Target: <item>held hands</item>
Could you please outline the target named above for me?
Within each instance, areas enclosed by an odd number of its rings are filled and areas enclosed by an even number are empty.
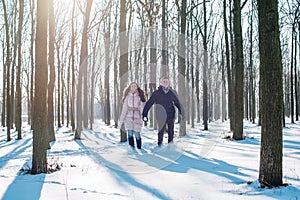
[[[145,116],[141,119],[145,122],[149,121],[147,120],[149,119]]]

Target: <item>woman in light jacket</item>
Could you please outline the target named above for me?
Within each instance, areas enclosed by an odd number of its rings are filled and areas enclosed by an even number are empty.
[[[134,134],[136,141],[138,150],[139,149],[141,149],[142,142],[140,133],[142,128],[143,123],[142,118],[142,114],[146,99],[144,91],[134,82],[133,82],[124,90],[122,99],[123,105],[121,115],[119,121],[118,128],[119,126],[119,129],[124,122],[125,128],[128,132],[128,140],[129,144],[133,149],[134,147],[134,140],[133,136]]]

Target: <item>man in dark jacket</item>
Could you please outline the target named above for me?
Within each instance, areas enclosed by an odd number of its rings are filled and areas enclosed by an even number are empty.
[[[180,103],[176,93],[174,90],[170,88],[170,82],[168,77],[164,77],[161,79],[161,83],[157,90],[154,91],[149,99],[146,103],[144,107],[142,115],[143,119],[144,122],[148,121],[147,115],[149,110],[153,104],[156,104],[155,107],[156,118],[158,126],[158,144],[160,147],[163,141],[163,136],[166,129],[166,124],[168,127],[168,143],[169,143],[173,142],[174,130],[175,113],[175,109],[174,105],[176,106],[178,110],[180,115],[182,115],[183,111]]]

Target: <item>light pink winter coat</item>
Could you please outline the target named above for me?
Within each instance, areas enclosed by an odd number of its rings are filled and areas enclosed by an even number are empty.
[[[142,117],[142,113],[145,103],[141,101],[141,99],[138,92],[136,91],[134,94],[130,93],[127,95],[124,101],[122,110],[119,123],[121,124],[124,123],[126,131],[127,130],[133,130],[137,132],[141,132],[141,129],[143,124]]]

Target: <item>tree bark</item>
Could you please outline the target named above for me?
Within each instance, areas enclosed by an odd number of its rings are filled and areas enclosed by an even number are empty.
[[[108,125],[110,125],[111,118],[110,99],[110,86],[109,82],[110,70],[110,53],[111,49],[110,47],[111,43],[110,38],[110,21],[108,21],[108,30],[105,31],[105,88],[105,99],[106,119],[105,123]]]
[[[186,0],[182,0],[182,4],[180,10],[180,33],[178,39],[179,50],[178,59],[178,87],[179,99],[182,106],[182,111],[183,113],[186,109],[186,80],[186,40],[185,42],[186,37],[186,33],[187,13],[186,14],[187,6],[187,2]],[[185,119],[181,119],[180,121],[179,136],[182,137],[186,135],[186,121]]]
[[[126,32],[126,23],[127,9],[126,4],[127,0],[120,0],[120,19],[119,34],[119,38],[120,58],[119,73],[120,85],[120,92],[123,92],[124,89],[127,81],[128,81],[128,46],[129,40],[128,36]],[[126,142],[127,140],[127,134],[124,128],[124,125],[120,130],[120,142]]]
[[[84,106],[84,111],[86,111],[85,105],[82,104],[83,96],[82,97],[82,93],[83,85],[85,88],[83,89],[87,90],[87,83],[83,84],[82,86],[83,81],[83,77],[86,81],[87,75],[84,74],[87,73],[88,61],[88,42],[87,37],[89,21],[91,8],[92,6],[93,0],[87,0],[87,4],[86,9],[84,20],[84,25],[83,29],[81,46],[80,63],[80,67],[78,77],[77,101],[77,111],[76,115],[77,119],[77,125],[75,133],[75,140],[80,139],[81,139],[81,132],[83,129],[83,125],[86,129],[88,125],[89,124],[82,124],[83,120],[82,110]],[[84,104],[88,104],[87,100],[83,102]]]
[[[75,0],[73,1],[72,16],[71,34],[71,75],[72,79],[71,82],[72,86],[71,87],[71,98],[70,102],[71,106],[71,125],[73,132],[75,129],[75,86],[76,88],[75,81],[75,44],[75,33],[74,22],[75,16],[74,18],[75,12]]]
[[[168,40],[167,38],[168,34],[167,30],[168,30],[166,26],[166,0],[162,0],[162,58],[161,62],[160,77],[167,76],[169,75],[168,60],[168,53],[167,46]]]
[[[31,124],[31,129],[33,129],[33,125],[34,123],[32,119],[33,119],[33,111],[34,99],[33,95],[34,87],[34,68],[35,64],[34,57],[34,48],[35,30],[35,0],[32,0],[31,2],[31,6],[30,10],[31,14],[31,22],[32,20],[31,29],[31,37],[30,48],[31,66],[30,85],[30,102],[28,110],[29,116],[28,115],[29,120],[29,124]]]
[[[60,128],[62,127],[61,122],[61,69],[60,52],[60,41],[57,41],[56,45],[57,57],[57,124],[58,128]]]
[[[3,99],[2,106],[1,121],[2,127],[3,127],[7,126],[5,124],[6,108],[6,87],[5,89],[6,81],[6,64],[7,63],[3,62],[3,78],[2,76],[3,83],[3,87],[4,85],[2,92]],[[3,42],[2,50],[3,60],[4,62],[5,48],[5,43]]]
[[[283,98],[283,89],[282,74],[283,70],[281,56],[280,41],[278,7],[278,0],[258,0],[259,32],[259,42],[260,64],[260,84],[261,106],[261,137],[260,161],[259,174],[259,180],[262,186],[275,187],[282,185],[282,126]]]
[[[48,7],[48,3],[37,1],[37,18],[36,35],[35,58],[36,62],[35,73],[35,79],[34,112],[33,121],[37,122],[39,123],[34,123],[33,136],[33,146],[32,165],[32,169],[31,174],[47,173],[47,149],[48,139],[47,104],[47,84],[48,78],[47,55],[47,29]]]
[[[290,105],[291,103],[290,107],[291,123],[294,123],[294,90],[293,81],[294,77],[293,76],[294,60],[294,46],[295,32],[295,28],[293,23],[292,34],[292,41],[291,58],[290,75],[290,96],[291,94],[290,101],[291,99]]]
[[[11,105],[10,86],[10,63],[11,65],[10,56],[10,41],[9,28],[9,24],[7,14],[5,1],[3,0],[2,0],[4,16],[5,26],[6,45],[6,62],[5,62],[7,74],[6,75],[6,96],[7,102],[6,117],[7,135],[7,141],[11,141],[11,134],[10,130],[11,118]]]
[[[207,74],[208,62],[208,58],[207,35],[206,8],[206,0],[203,0],[203,14],[204,26],[203,39],[204,57],[203,76],[203,118],[204,130],[208,130],[208,85]]]
[[[48,85],[48,128],[49,142],[55,141],[54,122],[54,105],[53,98],[55,82],[55,76],[54,57],[54,50],[55,30],[55,21],[53,4],[53,0],[49,0],[49,47],[48,45],[49,51],[49,55],[48,59],[49,63],[49,70],[50,74],[49,78],[50,78]]]
[[[234,33],[235,58],[235,105],[234,109],[235,113],[234,127],[233,134],[233,139],[238,140],[242,140],[243,138],[243,116],[244,118],[243,112],[244,114],[243,106],[244,84],[244,69],[243,48],[242,32],[241,21],[241,11],[240,0],[234,0],[234,23],[233,27]]]
[[[15,112],[16,120],[16,127],[18,134],[17,139],[22,139],[22,94],[21,77],[22,71],[21,73],[22,65],[22,28],[23,22],[24,4],[24,0],[20,0],[19,3],[19,20],[17,37],[18,49],[18,62],[17,67],[16,86],[16,108]]]

